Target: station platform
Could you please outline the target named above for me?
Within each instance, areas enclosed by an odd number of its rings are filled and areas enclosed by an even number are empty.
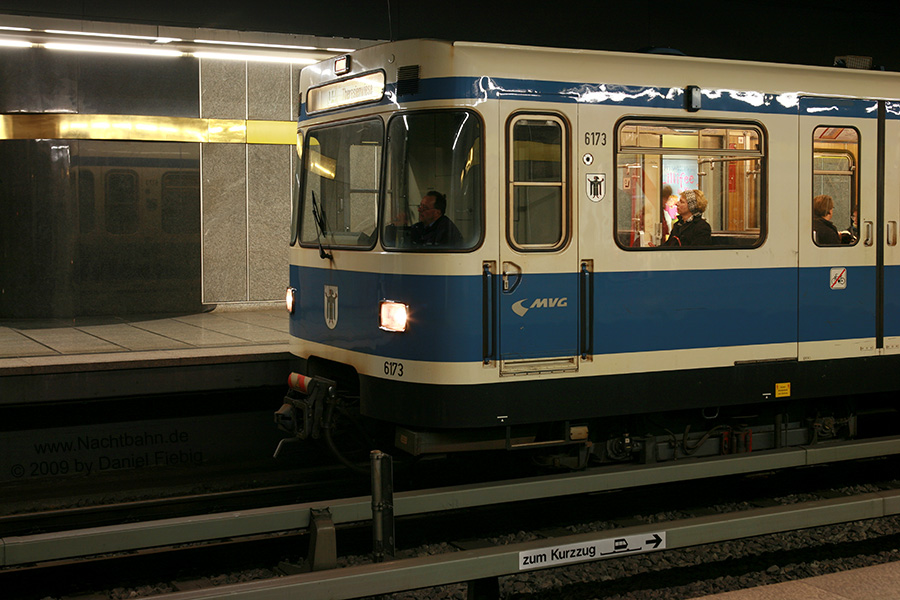
[[[226,307],[203,313],[132,318],[118,317],[63,319],[0,320],[0,404],[63,400],[254,387],[286,383],[291,356],[288,350],[288,316],[281,302],[240,308]]]
[[[799,580],[700,597],[693,600],[895,600],[900,599],[900,561],[899,561]]]

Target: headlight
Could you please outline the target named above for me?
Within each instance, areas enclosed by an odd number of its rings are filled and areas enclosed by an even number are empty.
[[[295,288],[289,286],[286,290],[285,300],[287,311],[292,315],[294,311],[295,297],[296,292]]]
[[[380,306],[380,329],[393,332],[402,332],[406,331],[408,323],[409,307],[405,304],[398,302],[387,300],[383,300]]]

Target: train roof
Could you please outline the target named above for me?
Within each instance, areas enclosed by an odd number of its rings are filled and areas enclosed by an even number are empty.
[[[582,84],[598,84],[679,88],[694,85],[706,89],[723,89],[803,96],[823,96],[891,100],[900,99],[900,73],[832,67],[822,67],[657,54],[616,52],[458,41],[416,39],[379,44],[352,52],[346,73],[335,74],[332,59],[304,68],[301,77],[301,90],[339,79],[382,69],[389,84],[395,82],[402,67],[417,68],[418,78],[484,77]]]

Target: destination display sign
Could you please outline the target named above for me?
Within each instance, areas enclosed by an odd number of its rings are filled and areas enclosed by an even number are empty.
[[[307,112],[312,113],[364,103],[380,101],[384,95],[385,85],[385,74],[379,71],[360,76],[334,82],[309,90],[307,100]]]
[[[651,533],[604,539],[543,548],[519,553],[519,571],[603,559],[618,555],[642,553],[666,548],[666,532],[651,532]]]

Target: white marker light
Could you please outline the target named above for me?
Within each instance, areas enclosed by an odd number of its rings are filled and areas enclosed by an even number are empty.
[[[290,314],[294,314],[295,295],[296,291],[294,288],[289,286],[286,290],[285,301],[287,310]]]
[[[408,323],[409,307],[405,304],[393,301],[386,300],[381,302],[380,311],[380,329],[393,332],[402,332],[406,331]]]

